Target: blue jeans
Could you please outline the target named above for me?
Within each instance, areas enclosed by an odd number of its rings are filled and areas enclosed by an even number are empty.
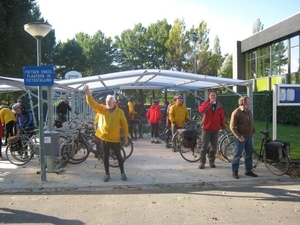
[[[244,142],[240,142],[235,136],[235,150],[232,162],[232,172],[238,172],[239,166],[239,162],[243,152],[244,149],[245,151],[245,156],[244,154],[245,162],[245,170],[249,172],[253,170],[253,158],[252,160],[253,154],[253,146],[252,137],[245,138],[245,140]]]

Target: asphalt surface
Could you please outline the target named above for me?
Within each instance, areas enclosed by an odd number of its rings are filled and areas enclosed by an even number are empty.
[[[46,224],[175,224],[239,224],[243,223],[252,224],[299,224],[300,212],[300,179],[286,176],[276,176],[271,174],[261,162],[254,171],[260,176],[255,178],[244,175],[244,166],[240,165],[240,180],[232,179],[231,164],[220,159],[216,159],[216,168],[210,168],[208,163],[203,170],[198,169],[199,163],[191,163],[184,160],[178,152],[174,153],[170,149],[166,149],[163,143],[159,144],[151,144],[149,136],[134,142],[134,153],[125,163],[125,172],[128,178],[125,182],[121,178],[119,168],[110,168],[111,179],[107,182],[103,182],[104,172],[104,165],[91,155],[84,163],[76,165],[68,164],[59,170],[46,171],[46,181],[42,181],[39,162],[37,158],[32,159],[28,164],[18,167],[13,165],[8,161],[0,161],[0,222],[20,223],[24,217],[14,217],[8,215],[20,215],[26,209],[32,217],[41,217],[40,222]],[[48,205],[55,205],[56,210],[51,210],[51,218],[43,205],[46,198]],[[27,199],[23,204],[16,204],[21,195]],[[58,213],[72,205],[72,209],[66,214]],[[75,209],[90,213],[79,216]],[[27,219],[25,224],[37,223],[36,220]],[[34,200],[34,204],[28,205],[28,199]],[[5,155],[4,146],[1,153]],[[102,214],[99,218],[98,209]],[[13,205],[7,204],[16,201]],[[39,216],[33,213],[39,212]],[[119,212],[116,217],[115,212]]]

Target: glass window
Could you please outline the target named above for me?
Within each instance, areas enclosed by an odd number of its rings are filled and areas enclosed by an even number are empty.
[[[290,72],[292,73],[300,71],[300,53],[299,46],[291,48],[291,58],[290,62],[291,64],[290,66],[291,70]]]
[[[284,74],[288,72],[288,52],[287,41],[283,41],[272,45],[272,51],[271,66],[272,70],[271,72],[272,76],[274,76]]]
[[[299,46],[299,42],[300,36],[298,35],[294,37],[293,36],[290,40],[291,46],[291,48],[297,46]]]

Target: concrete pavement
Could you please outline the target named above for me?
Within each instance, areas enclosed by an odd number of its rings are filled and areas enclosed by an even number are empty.
[[[193,224],[258,224],[299,224],[300,212],[300,180],[286,176],[279,177],[271,174],[261,162],[255,170],[259,177],[255,178],[243,176],[243,164],[240,169],[240,180],[232,179],[231,167],[229,163],[216,159],[216,168],[206,167],[202,170],[198,169],[199,163],[191,163],[184,160],[179,153],[173,153],[170,149],[166,149],[163,144],[151,144],[149,137],[134,142],[135,146],[133,154],[125,163],[125,171],[129,180],[122,182],[119,168],[110,168],[111,179],[106,183],[102,181],[104,174],[103,164],[99,163],[92,154],[84,163],[77,165],[66,165],[61,173],[48,172],[46,176],[47,182],[41,182],[41,175],[36,173],[41,168],[36,157],[25,166],[17,167],[6,161],[0,161],[0,223],[19,224],[34,224],[38,223],[47,224],[129,224],[134,225],[147,224],[168,224],[172,225]]]
[[[228,182],[240,184],[250,182],[269,182],[274,181],[295,182],[299,179],[293,179],[285,175],[279,177],[272,174],[267,170],[263,163],[260,163],[254,171],[260,176],[256,178],[244,176],[244,165],[240,165],[240,180],[232,179],[231,164],[216,158],[216,168],[210,168],[207,162],[205,169],[202,170],[198,169],[199,163],[191,163],[184,160],[178,152],[174,153],[170,149],[166,149],[163,142],[160,144],[151,144],[149,136],[134,142],[134,151],[132,155],[125,163],[125,172],[128,178],[126,181],[121,180],[119,168],[110,168],[111,179],[106,183],[102,181],[104,174],[104,168],[103,164],[95,159],[93,154],[90,154],[89,158],[83,163],[76,165],[69,164],[62,168],[62,172],[58,174],[50,171],[46,173],[46,181],[42,182],[41,175],[36,173],[41,169],[37,158],[32,159],[29,163],[23,166],[17,166],[13,165],[8,161],[0,161],[0,182],[2,192],[10,191],[43,190],[49,190],[78,189],[82,190],[99,189],[112,189],[117,187],[124,188],[140,188],[161,186],[180,185],[219,184]],[[3,146],[2,152],[5,156],[5,149]]]

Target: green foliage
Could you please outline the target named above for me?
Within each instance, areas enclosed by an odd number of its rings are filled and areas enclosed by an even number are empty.
[[[233,63],[232,58],[232,54],[228,55],[227,55],[220,68],[218,71],[218,77],[227,78],[232,78],[233,76],[233,69],[232,65]]]

